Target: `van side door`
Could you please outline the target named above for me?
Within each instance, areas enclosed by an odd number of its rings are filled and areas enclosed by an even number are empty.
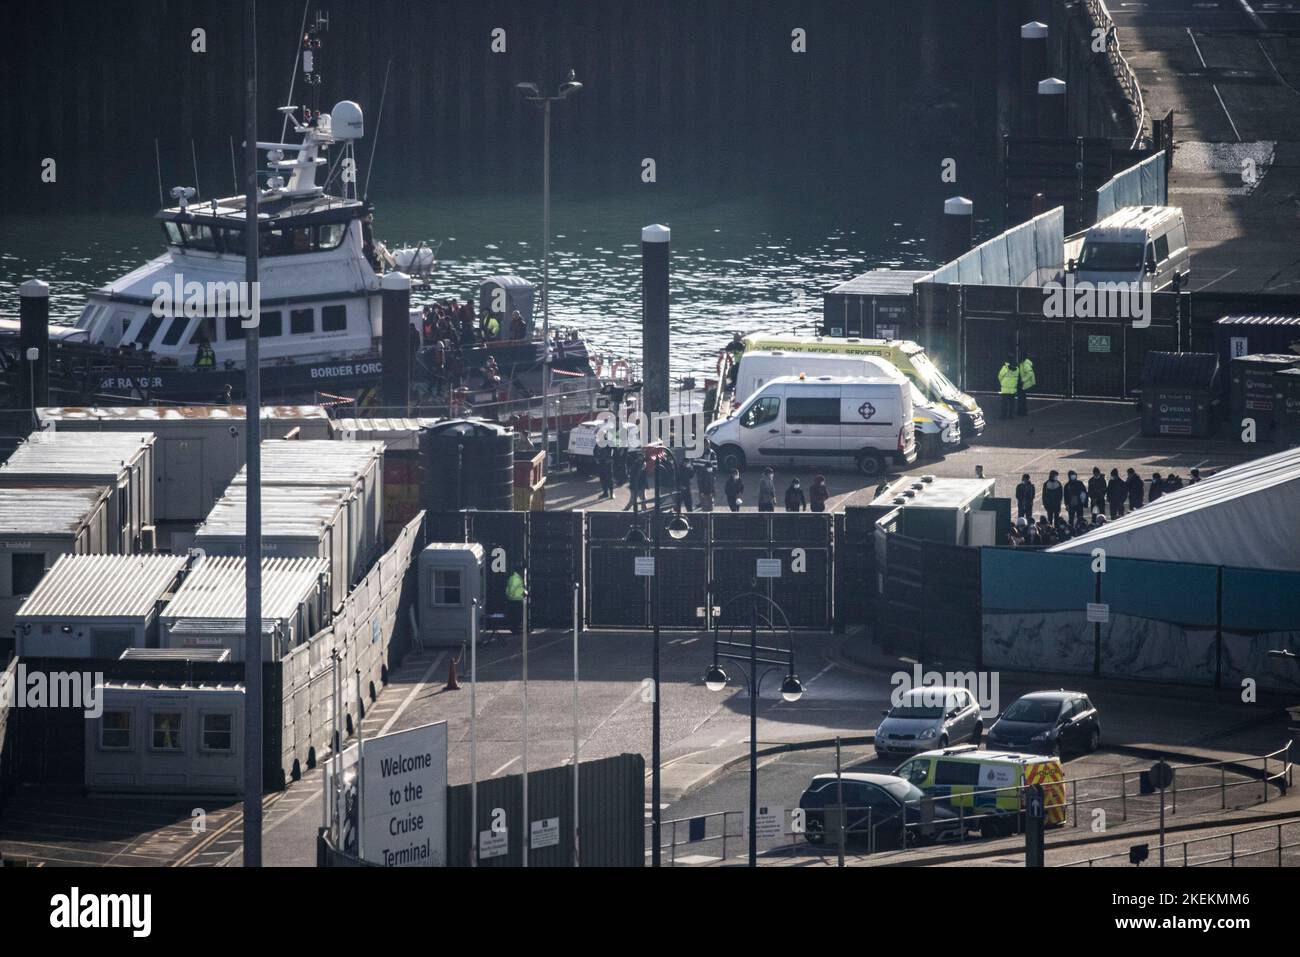
[[[869,448],[888,455],[896,450],[899,426],[897,402],[881,388],[844,387],[840,408],[842,449],[846,456],[851,456],[863,449]]]
[[[787,389],[784,437],[785,441],[784,456],[794,465],[802,461],[835,458],[840,454],[840,387],[836,385],[801,384]]]

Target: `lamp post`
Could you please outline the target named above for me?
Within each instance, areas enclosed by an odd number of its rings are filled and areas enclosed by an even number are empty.
[[[582,89],[583,84],[576,80],[575,72],[571,69],[565,82],[560,85],[555,96],[542,95],[538,83],[526,82],[517,84],[517,89],[526,101],[539,103],[542,107],[544,132],[543,155],[543,197],[544,201],[542,306],[543,314],[543,348],[542,407],[543,449],[548,467],[550,463],[549,446],[549,393],[551,366],[549,327],[549,242],[551,233],[550,220],[550,124],[552,103],[563,100]]]
[[[785,668],[786,673],[781,685],[781,695],[786,702],[796,702],[803,696],[804,688],[795,672],[793,642],[789,640],[787,648],[759,646],[757,641],[759,618],[759,601],[766,602],[774,612],[767,620],[768,626],[775,632],[775,614],[780,614],[787,631],[789,626],[779,606],[755,590],[732,598],[727,604],[747,597],[750,603],[750,619],[748,647],[736,642],[721,640],[719,633],[721,614],[715,618],[714,660],[703,677],[708,690],[721,691],[728,685],[729,677],[719,664],[720,658],[742,662],[750,703],[749,793],[748,866],[757,867],[757,704],[763,680],[777,667]],[[772,666],[759,673],[760,664]],[[750,587],[757,589],[757,580]]]
[[[659,474],[665,460],[672,462],[675,484],[677,479],[675,461],[661,445],[647,448],[647,459],[652,459],[654,464],[653,553],[654,573],[651,577],[652,661],[653,696],[652,701],[652,867],[661,867],[661,805],[660,650],[660,591],[659,578],[663,523],[661,519],[660,490]],[[690,531],[690,524],[677,514],[668,523],[668,534],[675,540],[682,540]],[[628,543],[643,545],[647,544],[647,537],[639,524],[630,529],[625,539]]]

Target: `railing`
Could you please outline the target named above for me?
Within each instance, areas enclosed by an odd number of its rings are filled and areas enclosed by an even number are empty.
[[[1291,855],[1289,859],[1287,852],[1300,848],[1300,818],[1269,824],[1257,825],[1220,834],[1171,843],[1159,844],[1148,848],[1149,859],[1164,860],[1161,866],[1188,867],[1210,866],[1224,864],[1235,868],[1238,861],[1247,861],[1253,858],[1267,858],[1256,863],[1279,867],[1300,862],[1300,855]],[[1053,865],[1059,867],[1093,866],[1109,862],[1132,863],[1129,850]],[[1211,846],[1225,841],[1227,845],[1226,851]],[[1295,828],[1293,832],[1283,835],[1286,828]]]
[[[1106,52],[1114,74],[1127,98],[1134,108],[1136,117],[1136,132],[1129,149],[1137,149],[1143,137],[1146,115],[1144,99],[1136,74],[1121,51],[1116,28],[1104,0],[1085,0],[1085,5],[1093,22],[1105,31]]]

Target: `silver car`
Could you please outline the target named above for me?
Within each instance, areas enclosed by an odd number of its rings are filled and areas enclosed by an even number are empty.
[[[964,687],[920,687],[904,692],[896,706],[884,713],[884,718],[875,733],[875,750],[882,759],[893,759],[969,741],[978,745],[983,731],[981,709],[974,696]]]

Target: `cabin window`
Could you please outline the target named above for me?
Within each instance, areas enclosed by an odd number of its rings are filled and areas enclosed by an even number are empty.
[[[161,340],[161,344],[167,346],[174,346],[178,344],[188,327],[190,320],[188,317],[179,316],[172,319]]]
[[[136,344],[145,349],[148,348],[158,331],[163,321],[164,316],[151,313],[145,320],[136,336],[135,340]]]
[[[244,337],[243,317],[237,315],[225,317],[224,322],[224,337],[226,341],[231,341],[242,340]]]
[[[793,425],[805,424],[836,425],[840,424],[840,401],[838,397],[829,397],[825,398],[788,398],[787,415],[787,423]]]
[[[780,398],[770,396],[758,399],[746,410],[741,419],[741,426],[748,428],[753,428],[774,421],[778,416],[780,409]]]
[[[162,224],[167,242],[172,245],[181,245],[183,241],[182,233],[179,227],[176,223],[170,221],[166,221]]]
[[[347,326],[346,306],[340,305],[322,307],[322,332],[338,332],[345,331]]]
[[[1161,235],[1155,239],[1154,244],[1156,262],[1162,262],[1169,258],[1169,240],[1167,235]]]
[[[288,245],[286,252],[293,254],[312,252],[313,242],[312,228],[308,227],[299,227],[288,231]]]
[[[317,248],[324,250],[336,248],[340,245],[346,235],[347,223],[329,223],[320,225],[317,230]]]
[[[259,327],[259,337],[264,338],[277,337],[282,335],[282,317],[280,311],[261,312]]]
[[[206,713],[202,717],[201,750],[211,752],[233,752],[233,716],[229,713]]]
[[[45,573],[45,553],[32,553],[16,552],[11,555],[12,565],[11,594],[15,597],[27,596],[33,592]]]
[[[433,569],[433,581],[432,602],[434,606],[454,606],[458,607],[462,605],[461,571],[457,569]]]
[[[164,711],[151,713],[151,749],[161,751],[183,751],[182,731],[183,717],[182,712]]]
[[[186,248],[205,251],[218,251],[211,226],[199,224],[181,224],[181,232]]]
[[[104,710],[100,725],[100,748],[104,750],[129,750],[132,745],[132,712],[125,710]]]
[[[290,310],[290,334],[295,335],[310,334],[315,331],[315,324],[314,309],[306,309]]]
[[[189,344],[194,345],[205,340],[209,342],[213,341],[215,335],[214,320],[209,317],[205,317],[198,320],[193,331],[188,340]]]
[[[1079,261],[1079,268],[1086,271],[1109,271],[1134,272],[1141,268],[1143,253],[1143,245],[1139,243],[1115,242],[1085,242]]]

